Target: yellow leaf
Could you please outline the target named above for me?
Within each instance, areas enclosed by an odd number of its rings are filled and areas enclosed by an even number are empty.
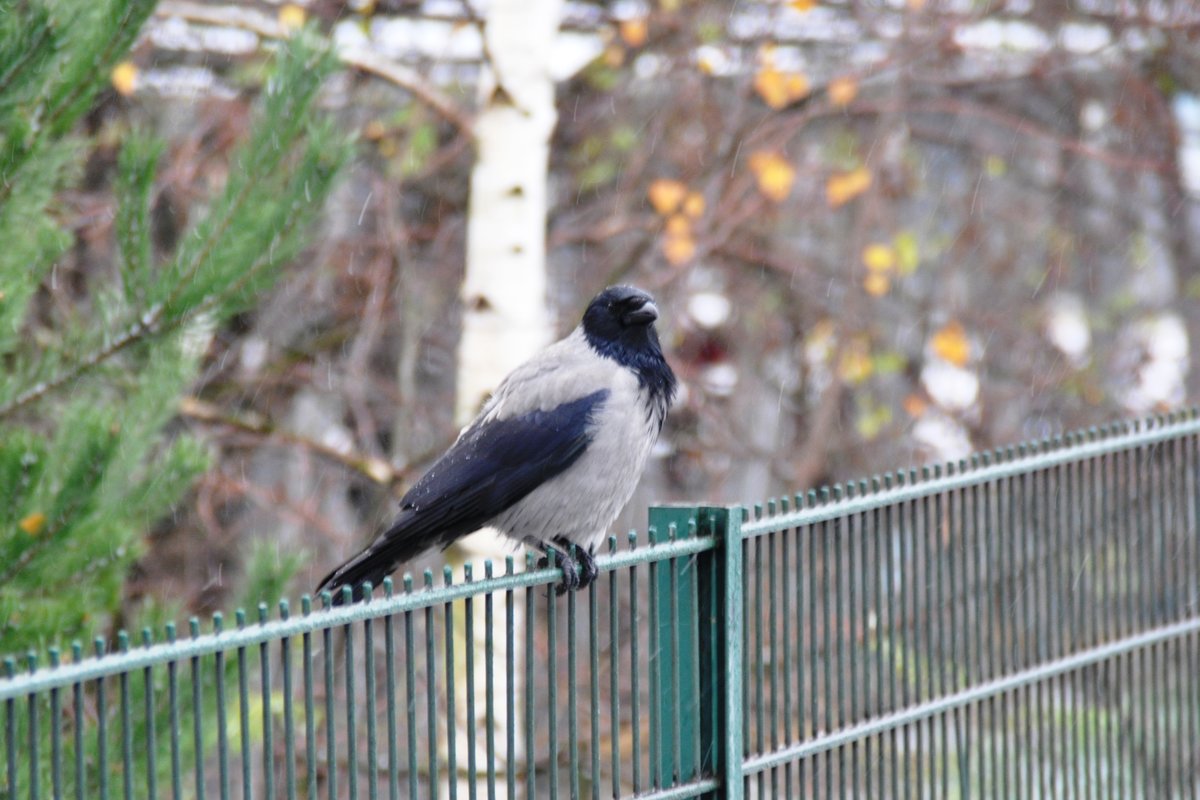
[[[956,321],[951,321],[936,332],[931,339],[931,346],[933,351],[937,356],[954,365],[960,367],[965,366],[971,356],[971,347],[965,331],[962,325]]]
[[[130,96],[136,90],[138,75],[138,68],[131,62],[125,61],[116,65],[111,72],[111,82],[115,90],[123,96]]]
[[[749,167],[756,177],[759,190],[767,198],[776,202],[782,202],[790,193],[795,177],[795,170],[787,160],[776,152],[758,151],[749,156]]]
[[[841,77],[833,80],[828,84],[827,91],[831,102],[838,107],[845,106],[854,100],[857,95],[858,89],[858,83],[854,78],[848,77]]]
[[[18,527],[23,531],[30,536],[36,536],[44,529],[46,521],[46,517],[44,513],[40,512],[33,512],[25,517],[18,523]]]
[[[293,31],[303,27],[307,17],[305,9],[295,4],[289,3],[280,7],[277,17],[279,23],[286,31]]]
[[[890,288],[890,279],[886,274],[879,272],[871,272],[864,278],[863,285],[865,290],[869,294],[875,297],[880,297],[887,293]]]
[[[903,276],[911,274],[916,270],[919,264],[919,249],[915,235],[910,231],[906,230],[898,233],[894,239],[898,274]]]
[[[664,237],[662,244],[663,254],[669,263],[677,266],[687,262],[694,256],[696,248],[694,240],[689,233],[685,235],[675,235],[669,234]]]
[[[879,243],[873,243],[864,248],[862,255],[862,262],[872,273],[885,273],[890,271],[894,268],[896,260],[896,253],[890,245]]]
[[[859,338],[850,343],[841,355],[838,365],[838,375],[849,384],[859,384],[869,378],[873,370],[873,362],[870,356],[868,344],[865,340]]]
[[[652,206],[661,215],[666,216],[675,212],[687,194],[687,187],[679,181],[667,179],[657,179],[650,184],[647,193]]]
[[[826,194],[828,206],[835,209],[861,194],[870,187],[872,180],[871,172],[865,167],[860,167],[849,172],[839,173],[829,178],[826,184]]]
[[[772,108],[779,109],[808,95],[810,91],[810,85],[807,77],[801,74],[781,72],[768,63],[760,68],[754,78],[754,88],[766,104]]]
[[[811,10],[816,7],[817,3],[816,0],[789,0],[788,5],[793,9],[799,12],[806,12]]]
[[[619,24],[619,34],[622,40],[630,47],[639,47],[646,42],[648,33],[648,27],[647,18],[639,18],[622,20]]]
[[[697,219],[702,216],[706,207],[704,196],[697,192],[689,192],[683,202],[682,210],[685,215],[692,219]]]

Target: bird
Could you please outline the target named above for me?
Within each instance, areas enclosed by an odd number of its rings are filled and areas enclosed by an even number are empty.
[[[335,604],[344,603],[348,585],[355,600],[362,599],[364,581],[376,586],[405,562],[434,547],[444,549],[459,538],[488,526],[509,538],[542,551],[540,566],[548,565],[551,554],[562,575],[557,594],[587,587],[598,574],[593,551],[634,491],[675,396],[678,382],[664,355],[655,326],[660,313],[651,295],[633,286],[619,285],[604,289],[590,301],[577,328],[509,373],[452,445],[403,495],[396,519],[364,549],[328,574],[318,585],[317,596],[329,591]]]

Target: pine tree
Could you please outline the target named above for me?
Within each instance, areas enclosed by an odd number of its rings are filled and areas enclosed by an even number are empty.
[[[72,240],[57,218],[56,195],[75,181],[88,144],[75,125],[134,41],[155,0],[76,2],[0,0],[0,313],[0,654],[64,642],[95,628],[119,608],[122,583],[150,527],[178,502],[208,462],[203,444],[187,436],[164,434],[180,396],[192,381],[212,330],[231,314],[248,306],[297,252],[348,153],[348,141],[312,112],[317,91],[333,67],[333,58],[303,34],[280,49],[251,133],[234,155],[227,182],[169,258],[155,258],[150,231],[151,196],[162,144],[144,135],[130,135],[119,156],[115,232],[119,248],[119,285],[88,285],[88,304],[65,313],[37,304],[38,288]]]

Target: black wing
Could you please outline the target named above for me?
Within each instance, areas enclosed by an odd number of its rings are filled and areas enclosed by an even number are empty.
[[[592,417],[610,394],[604,389],[548,410],[540,410],[505,419],[475,423],[402,498],[400,512],[394,523],[367,548],[325,578],[317,591],[333,591],[337,602],[341,600],[340,587],[347,585],[357,587],[368,580],[377,585],[401,563],[434,546],[446,547],[455,540],[482,527],[545,482],[565,470],[583,454],[592,438]]]

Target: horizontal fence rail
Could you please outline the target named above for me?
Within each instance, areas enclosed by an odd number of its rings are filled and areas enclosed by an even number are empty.
[[[583,592],[554,595],[559,569],[514,561],[388,583],[367,603],[317,609],[304,597],[298,614],[285,602],[186,628],[105,643],[5,661],[0,679],[0,797],[407,798],[973,797],[1200,797],[1200,416],[1187,413],[1003,449],[949,465],[893,473],[753,507],[653,507],[646,535],[610,540],[598,580]]]

